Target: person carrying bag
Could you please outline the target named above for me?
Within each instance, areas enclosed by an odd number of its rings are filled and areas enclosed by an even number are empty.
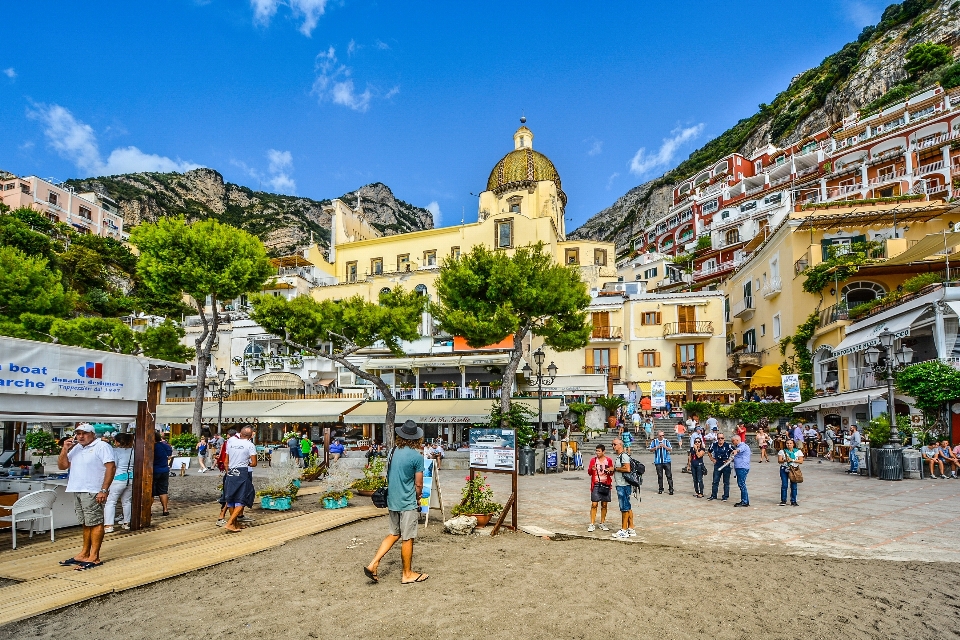
[[[798,484],[804,482],[800,466],[803,462],[804,458],[802,451],[797,448],[793,439],[787,439],[783,449],[778,452],[778,460],[780,464],[781,488],[781,497],[780,506],[786,506],[788,484],[790,489],[790,505],[799,506],[797,500]]]

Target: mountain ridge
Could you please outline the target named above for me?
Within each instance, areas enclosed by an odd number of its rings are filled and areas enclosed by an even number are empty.
[[[200,168],[181,173],[161,173],[143,172],[65,181],[79,191],[91,191],[108,196],[116,201],[127,229],[143,222],[154,222],[161,216],[184,215],[189,219],[215,218],[251,232],[262,240],[270,253],[274,255],[293,253],[310,245],[311,241],[325,247],[329,247],[331,216],[323,210],[333,199],[316,200],[311,198],[270,193],[227,182],[218,171],[208,168]],[[338,197],[354,207],[359,193],[363,212],[372,225],[386,235],[433,228],[434,222],[432,212],[396,198],[391,189],[383,183],[375,182]]]

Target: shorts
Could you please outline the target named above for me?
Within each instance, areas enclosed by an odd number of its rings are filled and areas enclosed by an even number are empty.
[[[389,529],[390,535],[399,536],[402,541],[416,539],[419,519],[419,509],[413,509],[402,511],[388,511]]]
[[[591,502],[605,502],[610,503],[611,499],[610,493],[606,493],[606,497],[601,497],[597,489],[597,485],[594,485],[591,491]]]
[[[628,485],[626,486],[617,486],[615,487],[618,498],[620,512],[632,511],[631,499],[632,487]]]
[[[152,486],[152,495],[156,497],[168,494],[169,482],[169,472],[154,472]]]
[[[74,494],[75,496],[75,511],[80,525],[90,527],[104,525],[104,506],[96,501],[98,493],[84,492],[78,492]]]

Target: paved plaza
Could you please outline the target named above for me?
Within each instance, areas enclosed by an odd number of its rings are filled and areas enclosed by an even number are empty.
[[[805,480],[799,488],[799,507],[779,506],[779,467],[775,462],[759,464],[754,454],[748,480],[751,507],[743,510],[732,505],[740,499],[735,477],[731,477],[730,499],[726,502],[693,498],[692,475],[679,472],[684,463],[673,462],[675,495],[657,494],[657,480],[650,453],[635,454],[647,467],[639,505],[634,501],[638,536],[634,541],[648,544],[752,550],[762,547],[779,547],[791,553],[844,557],[902,560],[960,562],[960,550],[955,543],[960,534],[960,480],[906,480],[894,482],[844,474],[847,464],[809,459],[803,466]],[[600,538],[609,537],[607,532],[586,533],[589,517],[589,481],[585,471],[571,471],[555,474],[520,477],[520,525],[532,525],[557,533]],[[443,488],[449,500],[457,500],[465,471],[442,471]],[[489,479],[499,501],[509,496],[509,476],[491,475]],[[619,528],[620,516],[615,496],[606,518],[614,532]],[[706,493],[709,497],[712,472],[708,472]]]

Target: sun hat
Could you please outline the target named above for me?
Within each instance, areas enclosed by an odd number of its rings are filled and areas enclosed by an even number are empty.
[[[395,432],[398,437],[408,440],[417,440],[423,438],[424,432],[422,428],[418,427],[416,423],[412,420],[406,420],[402,425],[395,428]]]

